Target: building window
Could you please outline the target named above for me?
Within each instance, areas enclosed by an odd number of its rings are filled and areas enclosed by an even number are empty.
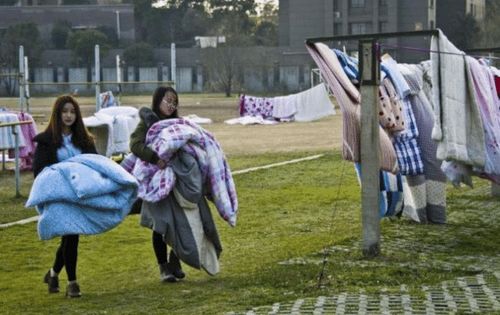
[[[388,22],[380,22],[379,25],[379,32],[383,33],[388,32]]]
[[[386,7],[387,5],[387,0],[379,0],[379,6],[380,6],[383,7],[381,6]]]
[[[334,0],[333,5],[333,10],[336,11],[340,11],[340,6],[339,1],[341,0]]]
[[[434,0],[429,0],[429,8],[432,9],[434,8]]]
[[[333,31],[334,35],[343,35],[342,28],[342,23],[334,23],[334,29]]]
[[[430,29],[434,29],[435,27],[434,21],[432,19],[430,22]]]
[[[354,34],[366,34],[367,28],[367,27],[366,23],[351,23],[350,26],[350,34],[356,35]]]
[[[471,3],[470,6],[470,11],[469,13],[473,16],[475,16],[475,5]]]
[[[350,7],[353,8],[364,8],[365,6],[365,0],[350,0]]]

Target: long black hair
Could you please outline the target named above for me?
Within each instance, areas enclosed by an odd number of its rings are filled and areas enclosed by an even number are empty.
[[[155,91],[153,95],[152,104],[152,109],[155,114],[161,119],[179,118],[178,117],[178,109],[176,108],[174,112],[169,116],[166,116],[161,113],[160,108],[159,108],[163,98],[167,92],[170,92],[174,94],[176,98],[177,105],[178,107],[179,101],[178,95],[174,88],[170,87],[160,86]]]
[[[62,95],[57,98],[54,103],[50,120],[45,132],[51,133],[52,143],[58,147],[62,144],[62,129],[63,131],[62,112],[63,108],[66,103],[70,103],[73,105],[75,112],[75,122],[70,127],[72,134],[72,141],[78,148],[84,148],[93,145],[94,141],[93,137],[86,128],[83,122],[82,116],[78,102],[71,95]]]

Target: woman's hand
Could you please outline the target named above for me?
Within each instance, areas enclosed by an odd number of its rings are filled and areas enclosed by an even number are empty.
[[[167,164],[164,162],[166,161],[164,161],[160,159],[160,160],[157,161],[156,165],[161,169],[162,169],[166,168]]]

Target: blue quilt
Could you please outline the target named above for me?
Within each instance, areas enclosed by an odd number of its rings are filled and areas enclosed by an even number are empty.
[[[111,229],[121,223],[130,210],[133,203],[137,197],[138,184],[134,177],[128,173],[120,166],[106,157],[94,154],[82,154],[45,168],[35,179],[27,202],[25,207],[35,207],[40,215],[38,223],[38,232],[41,240],[47,240],[58,236],[70,234],[98,234]]]

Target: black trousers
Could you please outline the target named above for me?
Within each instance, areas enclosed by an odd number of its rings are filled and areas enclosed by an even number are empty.
[[[154,231],[153,230],[152,239],[153,247],[158,264],[162,264],[167,263],[167,246],[164,241],[162,235]]]
[[[68,281],[72,281],[76,280],[76,270],[78,251],[79,235],[65,235],[62,236],[60,245],[56,253],[55,262],[54,260],[53,270],[58,274],[64,266],[68,277]]]
[[[167,253],[168,251],[167,246],[163,239],[162,235],[154,231],[153,230],[152,239],[153,247],[158,264],[162,264],[170,262],[174,268],[181,268],[180,263],[178,258],[172,249],[170,252],[169,258],[167,258]]]

